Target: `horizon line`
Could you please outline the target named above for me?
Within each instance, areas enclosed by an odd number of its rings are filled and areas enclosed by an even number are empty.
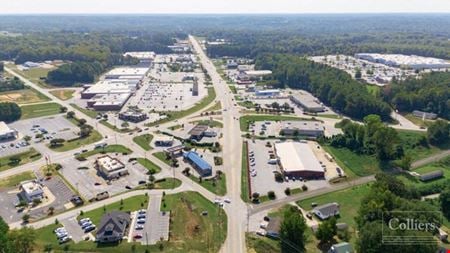
[[[384,12],[272,12],[274,13],[266,12],[222,12],[224,13],[216,12],[194,12],[190,13],[172,12],[173,13],[167,12],[151,13],[149,12],[145,13],[135,12],[137,13],[131,12],[126,13],[124,12],[99,13],[91,12],[93,13],[86,12],[66,13],[62,12],[60,13],[56,12],[40,13],[39,12],[33,13],[0,13],[0,16],[12,16],[35,15],[43,15],[47,16],[52,15],[322,15],[326,14],[331,15],[340,15],[357,14],[361,15],[374,14],[450,14],[450,12],[435,11],[425,12],[415,12],[388,11]]]

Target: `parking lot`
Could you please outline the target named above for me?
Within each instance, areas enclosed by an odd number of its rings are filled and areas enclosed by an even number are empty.
[[[127,187],[131,189],[139,185],[139,181],[143,181],[147,180],[147,173],[149,171],[138,163],[134,164],[127,162],[130,157],[128,156],[119,156],[118,158],[125,164],[129,171],[129,175],[123,176],[116,180],[113,180],[109,182],[99,175],[94,166],[95,160],[99,155],[89,157],[87,161],[80,162],[74,158],[64,161],[63,168],[59,172],[77,189],[81,196],[87,199],[92,199],[99,193],[106,191],[111,195],[117,194],[128,190]],[[113,154],[108,154],[112,157],[117,157]]]
[[[276,164],[269,164],[270,152],[274,152],[272,142],[270,142],[270,148],[267,144],[267,141],[255,140],[255,142],[248,142],[249,157],[250,179],[252,193],[257,191],[261,196],[266,195],[270,191],[274,191],[278,199],[287,196],[284,192],[287,187],[291,189],[301,188],[305,184],[309,190],[317,189],[329,186],[329,184],[325,179],[317,180],[301,181],[293,178],[288,181],[278,182],[275,179],[274,174],[275,170],[281,173],[279,166]]]
[[[53,207],[55,212],[60,212],[66,210],[66,204],[70,202],[70,198],[75,194],[64,182],[59,176],[54,176],[48,180],[41,181],[43,186],[47,188],[52,194],[52,201],[48,203],[43,202],[42,206],[38,206],[29,210],[28,214],[30,215],[32,219],[36,219],[48,216],[48,211],[49,207]],[[15,206],[15,204],[19,199],[17,195],[19,191],[18,187],[14,187],[12,188],[4,189],[0,190],[0,203],[2,203],[2,208],[0,208],[0,214],[8,223],[20,221],[22,216],[24,215],[24,212],[18,212],[18,210]]]
[[[60,222],[64,227],[68,233],[72,238],[72,240],[76,243],[82,241],[83,241],[86,236],[80,225],[79,225],[77,220],[76,217],[72,217],[70,218],[61,220]]]
[[[0,157],[10,156],[13,155],[21,153],[26,152],[30,149],[30,147],[25,141],[18,139],[11,139],[13,140],[9,140],[0,142]]]
[[[31,142],[35,142],[39,139],[34,138],[38,134],[42,134],[45,139],[49,140],[55,138],[61,138],[66,140],[76,138],[78,131],[78,127],[69,121],[62,115],[47,117],[24,120],[17,121],[11,124],[10,123],[10,127],[16,129],[19,133],[21,137],[28,135],[33,138]]]

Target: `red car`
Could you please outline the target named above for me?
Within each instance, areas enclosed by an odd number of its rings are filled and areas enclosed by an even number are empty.
[[[141,239],[142,238],[142,234],[136,234],[132,237],[135,239]]]

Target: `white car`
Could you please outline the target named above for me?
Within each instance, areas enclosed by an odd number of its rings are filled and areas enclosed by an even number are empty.
[[[139,224],[138,223],[135,227],[135,230],[141,230],[145,227],[143,225]]]
[[[59,242],[60,244],[70,241],[72,238],[72,236],[66,236],[61,238],[60,237]]]
[[[56,228],[54,231],[54,233],[59,233],[64,232],[67,230],[63,227],[58,227],[60,228]]]
[[[90,218],[82,218],[84,219],[80,219],[79,222],[80,225],[86,222],[90,221]]]

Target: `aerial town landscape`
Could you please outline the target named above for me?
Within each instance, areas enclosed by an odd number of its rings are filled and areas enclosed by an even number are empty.
[[[248,252],[252,253],[285,252],[369,253],[384,252],[449,252],[450,210],[450,8],[444,3],[440,14],[291,14],[249,15],[245,14],[151,15],[81,15],[39,14],[0,15],[0,205],[0,253],[57,252]]]

